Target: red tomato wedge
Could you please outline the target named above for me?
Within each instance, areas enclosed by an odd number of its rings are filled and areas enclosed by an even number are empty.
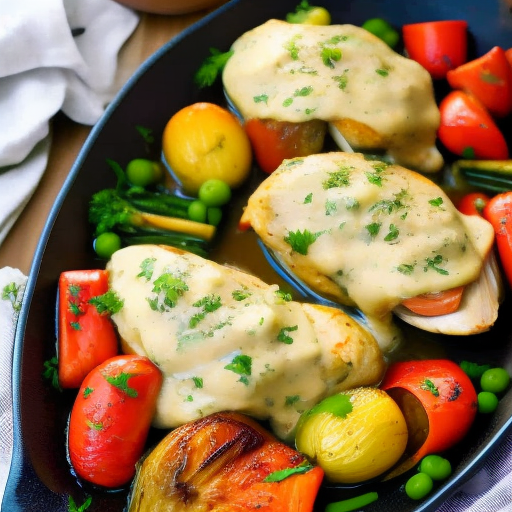
[[[244,126],[251,143],[256,160],[263,172],[270,174],[286,159],[318,153],[322,150],[326,129],[326,123],[316,120],[300,123],[282,122],[269,119],[258,119],[254,118],[246,121]]]
[[[462,91],[451,91],[440,103],[441,122],[438,131],[438,136],[443,145],[450,151],[456,155],[475,159],[504,160],[508,159],[508,149],[506,141],[503,135],[493,119],[482,104],[477,99]]]
[[[457,67],[466,62],[467,54],[467,22],[462,20],[445,20],[411,24],[404,25],[402,31],[404,45],[409,57],[422,65],[431,75],[433,79],[444,79],[448,71]]]
[[[89,373],[82,384],[72,409],[69,423],[68,446],[70,461],[78,477],[97,485],[109,488],[118,488],[129,482],[135,474],[136,464],[143,452],[163,378],[159,369],[146,357],[135,355],[122,355],[109,359]]]
[[[133,485],[129,512],[152,512],[156,510],[202,511],[225,512],[230,511],[311,512],[324,474],[320,467],[312,467],[300,453],[276,439],[255,422],[242,415],[234,413],[220,413],[210,415],[177,428],[166,436],[141,464]]]
[[[466,215],[474,215],[483,216],[483,211],[485,207],[491,199],[487,194],[480,192],[473,192],[467,194],[463,196],[457,204],[457,209],[462,213]]]
[[[449,314],[458,310],[462,297],[464,288],[463,286],[443,291],[423,294],[418,296],[406,299],[402,301],[402,305],[414,313],[424,316],[437,316]]]
[[[78,388],[87,374],[95,367],[107,359],[118,354],[118,339],[113,325],[108,315],[98,313],[97,308],[88,302],[93,298],[102,295],[108,291],[108,273],[104,270],[75,270],[63,272],[60,276],[59,281],[58,327],[58,364],[59,382],[62,388]]]
[[[506,275],[508,282],[512,287],[512,192],[505,192],[495,196],[488,202],[483,211],[484,218],[490,222],[494,228],[496,243],[501,264]]]
[[[459,442],[467,433],[474,421],[477,411],[477,395],[471,380],[457,364],[447,359],[398,362],[390,365],[380,387],[396,400],[407,421],[409,433],[409,442],[406,452],[411,455],[397,473],[415,465],[420,459],[429,454],[442,452]]]
[[[448,82],[452,88],[464,90],[477,98],[490,114],[496,117],[504,117],[512,111],[512,68],[509,63],[505,51],[500,47],[496,46],[484,55],[460,66],[453,70],[448,71],[447,76]]]

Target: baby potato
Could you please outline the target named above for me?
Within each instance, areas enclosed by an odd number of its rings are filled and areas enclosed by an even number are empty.
[[[389,469],[400,459],[406,448],[408,437],[406,421],[399,407],[387,393],[379,389],[370,387],[362,387],[340,393],[327,398],[301,416],[296,431],[296,448],[323,469],[327,478],[334,483],[357,483],[376,477]]]
[[[162,149],[165,160],[185,192],[190,195],[197,196],[200,186],[209,179],[220,179],[232,188],[237,188],[248,178],[252,163],[252,151],[248,136],[237,118],[229,111],[215,104],[204,102],[200,102],[185,107],[173,115],[164,129],[162,141]]]

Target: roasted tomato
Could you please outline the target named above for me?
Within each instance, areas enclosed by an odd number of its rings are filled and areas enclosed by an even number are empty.
[[[245,128],[251,143],[257,163],[265,173],[270,174],[286,159],[308,155],[321,152],[328,125],[323,121],[313,120],[302,123],[281,122],[269,119],[251,119],[246,121]]]
[[[68,448],[70,461],[78,477],[97,485],[112,488],[120,487],[129,482],[135,474],[135,465],[142,454],[156,405],[156,401],[162,384],[162,373],[147,357],[135,355],[124,355],[112,358],[97,367],[85,378],[75,401],[70,417],[68,439]]]
[[[133,487],[128,508],[129,512],[152,512],[156,510],[164,510],[169,512],[202,511],[226,512],[230,511],[311,512],[323,475],[322,468],[310,466],[303,455],[275,439],[259,425],[243,415],[232,413],[217,413],[179,427],[166,436],[140,465]]]
[[[427,454],[442,452],[458,442],[465,436],[472,424],[477,412],[477,395],[471,380],[457,364],[448,360],[419,360],[394,363],[389,367],[381,386],[399,405],[406,419],[409,432],[409,439],[406,453],[410,456],[398,472],[404,471],[415,464]]]

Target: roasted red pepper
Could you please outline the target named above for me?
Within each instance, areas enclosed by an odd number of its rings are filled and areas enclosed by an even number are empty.
[[[74,404],[69,421],[68,445],[70,461],[77,475],[88,482],[109,488],[118,488],[129,482],[135,474],[136,464],[143,452],[163,378],[159,369],[146,357],[135,355],[124,355],[112,358],[97,367],[85,377]]]
[[[504,117],[512,111],[512,68],[507,59],[505,51],[500,47],[496,46],[484,55],[460,66],[453,70],[448,71],[447,76],[448,82],[452,88],[464,90],[477,98],[488,111],[492,115],[496,117]]]
[[[107,314],[100,314],[94,305],[89,302],[93,298],[103,295],[108,291],[108,273],[104,270],[76,270],[63,272],[60,276],[59,283],[58,326],[58,363],[59,383],[62,388],[78,388],[87,374],[99,364],[118,353],[118,340],[114,327]]]
[[[465,436],[472,424],[477,412],[477,395],[471,380],[457,364],[448,359],[397,362],[390,366],[381,385],[382,389],[388,392],[400,406],[408,424],[409,434],[409,443],[406,451],[410,454],[409,464],[414,464],[427,454],[442,452],[457,443]]]
[[[438,131],[438,136],[443,145],[450,151],[459,156],[472,159],[506,160],[509,154],[506,140],[491,116],[482,104],[474,97],[462,91],[451,91],[440,103],[441,122]]]
[[[474,215],[483,216],[483,211],[485,207],[491,199],[487,194],[480,192],[473,192],[467,194],[460,199],[456,205],[458,210],[462,213],[466,215]]]
[[[404,45],[409,57],[418,62],[429,72],[434,79],[442,79],[446,77],[446,73],[466,62],[467,54],[467,22],[462,20],[445,20],[411,24],[404,25],[402,30]]]
[[[484,216],[492,225],[494,229],[497,248],[502,267],[506,275],[508,282],[512,287],[512,191],[502,193],[495,196],[489,201],[483,211]]]

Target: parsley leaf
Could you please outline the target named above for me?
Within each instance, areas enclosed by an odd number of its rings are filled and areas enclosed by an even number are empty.
[[[123,392],[127,395],[132,398],[137,398],[138,394],[137,390],[128,386],[128,381],[132,376],[136,376],[136,374],[122,372],[115,376],[103,374],[103,376],[107,382],[118,389]]]
[[[434,270],[440,274],[443,275],[449,275],[449,272],[445,269],[439,267],[439,265],[443,263],[444,259],[443,259],[442,255],[438,254],[433,258],[426,258],[425,260],[427,264],[424,267],[424,271],[426,272],[430,269]]]
[[[57,390],[62,391],[59,381],[58,374],[58,360],[55,356],[48,360],[43,362],[44,368],[42,374],[43,378],[50,383],[53,388]]]
[[[263,481],[267,483],[272,482],[279,482],[295,474],[303,474],[311,470],[314,467],[309,463],[304,463],[294,467],[281,470],[278,470],[267,475]]]
[[[285,327],[284,327],[280,329],[280,330],[277,336],[278,341],[279,341],[286,344],[292,344],[294,340],[293,339],[292,337],[288,335],[289,332],[293,332],[298,330],[298,325],[293,326]]]
[[[388,234],[384,237],[384,241],[389,242],[395,240],[399,235],[399,230],[396,226],[395,224],[390,224]]]
[[[373,238],[378,235],[379,231],[380,231],[381,223],[374,222],[365,226],[366,229],[372,238]]]
[[[124,300],[120,299],[116,292],[112,290],[108,290],[105,294],[99,296],[93,297],[89,300],[89,303],[94,306],[99,314],[107,314],[111,315],[119,312],[123,308],[124,304]]]
[[[144,259],[140,265],[141,272],[136,276],[138,277],[142,277],[147,281],[149,281],[152,277],[154,269],[154,263],[157,259],[153,257],[152,258],[148,258]]]
[[[249,356],[241,354],[234,357],[230,363],[223,368],[241,376],[241,377],[238,381],[248,385],[248,381],[247,376],[250,376],[252,371],[252,358]]]
[[[306,229],[301,232],[300,230],[294,231],[289,231],[288,236],[284,237],[284,241],[291,246],[292,250],[298,253],[303,255],[307,255],[309,246],[315,242],[316,240],[323,232],[312,233],[312,232]]]
[[[68,512],[85,512],[90,506],[92,502],[92,497],[88,496],[82,505],[78,506],[75,502],[72,496],[68,496]]]
[[[158,294],[163,292],[164,296],[164,304],[170,308],[175,307],[179,298],[183,295],[183,293],[189,289],[187,284],[180,278],[175,276],[171,273],[164,273],[156,279],[153,283],[154,286],[152,291]]]
[[[350,171],[354,167],[347,167],[341,166],[338,171],[328,173],[329,177],[327,180],[323,181],[322,186],[324,190],[340,187],[344,187],[349,186],[350,182]]]
[[[194,82],[201,88],[213,85],[220,73],[231,56],[233,55],[234,51],[230,50],[226,52],[222,52],[215,48],[210,48],[210,56],[205,59],[194,76]]]

